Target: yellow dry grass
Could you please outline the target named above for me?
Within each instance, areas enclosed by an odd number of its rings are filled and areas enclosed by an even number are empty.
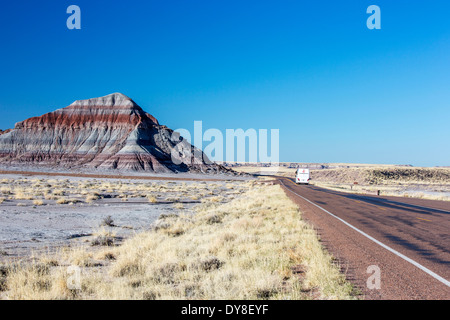
[[[44,204],[43,200],[37,199],[35,200],[33,200],[33,205],[40,206],[42,206]]]
[[[137,234],[119,246],[95,250],[91,247],[68,248],[52,259],[59,261],[50,265],[43,260],[30,265],[9,266],[10,270],[5,280],[4,298],[13,299],[313,299],[352,299],[352,287],[339,272],[339,267],[332,262],[332,258],[322,247],[314,230],[303,221],[296,205],[290,201],[279,186],[258,185],[250,182],[247,192],[226,204],[212,201],[197,205],[195,215],[173,215],[162,217],[157,229]],[[66,285],[68,277],[67,267],[73,265],[82,268],[81,286],[79,290],[69,290]],[[292,272],[296,266],[305,271],[300,277]]]
[[[114,198],[118,201],[130,202],[140,198],[147,198],[150,203],[168,202],[180,202],[182,198],[187,199],[197,200],[214,196],[220,193],[224,190],[233,190],[239,193],[242,187],[240,182],[230,181],[221,184],[197,182],[162,182],[116,181],[112,181],[92,179],[75,180],[61,179],[36,179],[18,178],[16,179],[4,179],[0,181],[0,195],[9,200],[48,200],[48,205],[59,204],[73,204],[81,202],[91,204],[100,199],[110,199]]]

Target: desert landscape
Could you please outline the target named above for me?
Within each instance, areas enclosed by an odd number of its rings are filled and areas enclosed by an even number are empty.
[[[355,294],[353,286],[347,282],[332,258],[321,245],[314,230],[301,219],[301,214],[278,185],[253,179],[210,182],[143,182],[130,180],[52,179],[29,177],[10,177],[2,179],[2,197],[0,223],[1,236],[1,297],[7,299],[328,299],[353,299]],[[67,284],[70,275],[67,271],[72,265],[82,269],[81,289],[68,289]]]
[[[273,175],[292,178],[295,177],[295,172],[297,168],[309,168],[311,171],[311,179],[310,184],[329,189],[334,190],[360,194],[376,194],[380,191],[379,195],[404,197],[435,200],[450,201],[450,168],[444,167],[416,167],[401,165],[353,164],[332,163],[322,164],[288,163],[278,166],[271,166],[268,164],[260,164],[239,163],[235,164],[227,164],[236,171],[256,174],[260,176],[271,176]]]
[[[360,1],[137,1],[54,3],[50,1],[2,2],[0,68],[0,305],[17,313],[17,302],[10,304],[6,300],[68,300],[70,304],[85,300],[114,300],[111,309],[102,305],[93,309],[105,318],[119,309],[119,300],[146,300],[144,314],[177,318],[184,317],[280,319],[306,315],[305,306],[311,306],[311,315],[326,309],[341,314],[337,308],[321,308],[324,300],[348,300],[337,306],[361,305],[361,300],[450,300],[450,93],[449,0],[364,3]],[[41,302],[24,309],[45,316],[49,310],[37,310]],[[401,309],[417,314],[421,304]],[[85,308],[66,308],[85,313]]]
[[[1,181],[1,210],[0,225],[3,257],[11,258],[30,255],[32,249],[48,250],[47,245],[51,246],[68,244],[72,239],[90,241],[96,228],[113,224],[103,222],[109,217],[115,221],[117,240],[127,234],[150,228],[151,224],[162,214],[170,213],[175,210],[190,211],[189,208],[203,201],[220,201],[238,192],[241,181],[196,182],[190,181],[183,182],[154,180],[143,182],[139,180],[110,179],[66,178],[61,177],[49,178],[45,176],[31,177],[16,175],[4,175]]]
[[[275,299],[279,300],[366,299],[375,297],[358,280],[362,276],[351,271],[354,266],[328,243],[328,234],[321,233],[308,209],[301,206],[291,193],[300,191],[285,184],[293,181],[298,167],[310,169],[312,190],[332,190],[353,194],[436,200],[445,202],[450,199],[450,168],[418,168],[406,165],[384,165],[329,163],[249,163],[211,162],[205,154],[151,116],[124,94],[115,93],[103,97],[76,101],[67,107],[17,123],[14,128],[0,133],[0,299],[127,299],[164,300],[197,299],[222,300]],[[78,273],[74,287],[73,270]],[[303,211],[309,214],[303,219]]]
[[[273,177],[258,177],[250,173],[239,172],[209,161],[204,154],[146,113],[129,98],[118,93],[107,96],[75,102],[66,108],[21,122],[0,135],[0,277],[0,298],[8,299],[355,299],[359,292],[344,276],[339,265],[321,244],[314,228],[301,219],[301,213]],[[79,287],[70,288],[70,271],[75,267],[81,273]]]

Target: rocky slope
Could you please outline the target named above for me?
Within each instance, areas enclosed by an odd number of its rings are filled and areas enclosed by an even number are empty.
[[[13,129],[0,135],[0,163],[42,165],[46,166],[72,168],[83,167],[106,169],[117,169],[156,172],[223,172],[228,170],[221,166],[210,162],[205,155],[167,127],[159,124],[153,116],[147,113],[132,100],[121,93],[114,93],[103,97],[76,101],[67,107],[17,123]]]

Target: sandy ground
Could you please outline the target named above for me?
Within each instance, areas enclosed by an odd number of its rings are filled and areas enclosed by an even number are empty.
[[[240,179],[239,175],[235,174],[238,172],[223,172],[214,174],[191,172],[180,172],[176,173],[172,172],[163,173],[159,173],[140,171],[135,171],[114,169],[84,168],[73,168],[57,167],[38,165],[26,165],[0,164],[0,174],[14,173],[19,174],[25,173],[34,175],[39,174],[54,176],[59,174],[62,176],[89,176],[126,178],[147,179],[160,179],[164,180],[169,179],[179,180],[177,179],[194,180],[217,180]]]
[[[56,176],[49,177],[44,175],[34,176],[15,174],[0,174],[2,189],[9,188],[13,190],[19,186],[24,189],[33,183],[45,183],[51,181],[55,183],[67,186],[68,190],[74,185],[91,183],[96,184],[106,183],[111,184],[119,183],[131,186],[142,187],[150,184],[157,187],[163,185],[166,189],[162,192],[147,192],[157,196],[157,202],[151,203],[146,197],[145,191],[131,191],[125,192],[127,199],[120,198],[117,192],[102,192],[101,198],[90,203],[86,202],[84,196],[78,195],[70,191],[71,198],[81,201],[69,204],[58,204],[53,200],[42,199],[43,205],[33,205],[33,199],[19,200],[15,199],[13,192],[8,196],[3,196],[4,201],[0,205],[0,261],[28,257],[33,253],[53,252],[62,246],[87,244],[95,238],[95,233],[101,229],[104,219],[110,215],[113,220],[114,227],[106,227],[116,235],[118,241],[139,232],[150,229],[161,214],[175,214],[192,212],[192,207],[219,195],[224,199],[238,193],[245,180],[230,180],[230,177],[224,177],[218,181],[175,181],[159,180],[143,181],[139,179],[121,179]]]
[[[103,204],[63,206],[59,205],[40,207],[19,207],[12,205],[1,205],[0,214],[0,246],[4,259],[6,253],[8,258],[28,256],[32,251],[51,251],[61,246],[72,244],[90,239],[95,230],[100,228],[104,218],[110,215],[118,227],[110,228],[120,237],[125,237],[135,232],[149,228],[152,222],[156,220],[160,214],[174,210],[169,205],[131,204],[132,203],[108,204],[106,200]]]

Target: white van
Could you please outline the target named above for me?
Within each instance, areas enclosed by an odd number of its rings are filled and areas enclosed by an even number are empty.
[[[299,168],[298,170],[297,168],[295,182],[298,184],[309,184],[310,177],[310,173],[309,169],[305,169]]]

